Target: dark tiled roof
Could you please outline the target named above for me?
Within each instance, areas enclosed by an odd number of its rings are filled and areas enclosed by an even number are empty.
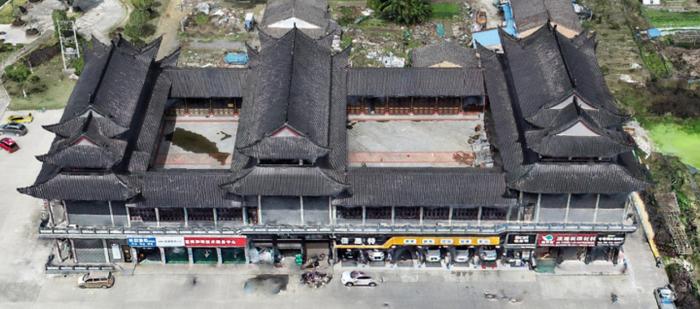
[[[200,207],[207,208],[209,207],[214,208],[241,207],[240,199],[232,197],[227,199],[227,193],[219,187],[223,183],[230,177],[230,173],[224,170],[210,171],[173,170],[164,172],[146,172],[143,178],[143,189],[140,196],[136,201],[137,207],[164,207],[195,208]]]
[[[318,29],[314,29],[306,28],[301,30],[312,37],[317,38],[323,36],[330,30],[335,30],[331,24],[336,24],[330,20],[330,15],[328,11],[328,4],[326,0],[272,0],[267,3],[260,25],[267,33],[279,38],[284,35],[288,29],[274,28],[269,27],[271,24],[291,18],[299,19],[319,27]]]
[[[480,69],[468,68],[351,68],[348,73],[348,96],[378,97],[424,97],[447,96],[455,97],[480,96],[485,94],[482,71]]]
[[[65,122],[56,124],[43,126],[43,128],[61,137],[68,137],[78,130],[85,126],[85,122],[89,120],[100,129],[101,133],[108,137],[114,137],[127,131],[128,129],[117,124],[107,118],[97,114],[97,112],[88,109],[85,115],[80,117],[76,117]]]
[[[346,185],[339,182],[321,168],[315,167],[269,167],[258,166],[240,172],[233,177],[236,179],[222,187],[233,194],[245,196],[250,195],[283,196],[336,196],[347,189]]]
[[[128,168],[130,172],[146,171],[158,142],[158,136],[165,110],[166,101],[168,100],[168,94],[171,88],[171,82],[165,74],[161,74],[158,78],[151,94],[145,113],[143,121],[137,136],[135,145],[130,158]]]
[[[586,157],[591,158],[604,157],[611,158],[623,152],[632,151],[632,143],[621,129],[607,129],[602,127],[588,115],[586,111],[578,107],[575,101],[566,107],[560,110],[558,115],[546,128],[539,130],[527,131],[526,136],[527,146],[542,156],[566,158],[571,157]],[[579,123],[582,124],[598,136],[577,136],[561,135],[561,133]]]
[[[33,196],[37,198],[46,199],[73,200],[78,201],[101,200],[123,201],[133,197],[138,194],[138,189],[133,184],[131,177],[122,176],[118,176],[113,173],[100,175],[90,174],[80,174],[60,173],[54,175],[44,182],[35,184],[29,187],[17,189],[19,192],[25,194]]]
[[[429,67],[446,61],[464,68],[474,68],[479,67],[479,62],[477,58],[474,49],[464,47],[456,43],[444,41],[440,43],[421,47],[414,49],[411,53],[411,63],[413,67]]]
[[[303,137],[293,137],[267,137],[252,145],[238,149],[241,153],[247,156],[262,159],[301,159],[310,161],[314,161],[318,158],[328,154],[329,149],[315,144],[308,139]]]
[[[623,166],[615,163],[579,163],[568,162],[564,163],[539,163],[523,166],[521,173],[517,178],[510,182],[509,187],[522,191],[536,193],[603,193],[607,194],[640,191],[648,187],[649,183],[634,176]]]
[[[498,207],[507,207],[516,203],[516,199],[503,197],[507,192],[504,174],[497,170],[454,168],[359,168],[349,170],[348,177],[348,182],[352,190],[349,197],[333,200],[334,204],[345,206],[440,206],[473,207],[483,206]]]
[[[518,32],[523,32],[533,28],[539,27],[548,21],[561,25],[574,31],[579,32],[583,30],[570,0],[511,0],[513,14]]]
[[[227,98],[242,97],[242,88],[246,81],[247,69],[213,68],[169,68],[164,70],[164,74],[172,81],[172,86],[171,97],[176,98]]]
[[[276,143],[292,149],[307,151],[303,154],[304,158],[314,157],[318,154],[317,147],[307,147],[311,145],[328,147],[331,76],[333,58],[329,49],[319,45],[315,40],[295,29],[291,31],[271,45],[251,57],[250,95],[245,97],[237,137],[236,148],[243,150],[267,138],[285,126],[293,128],[301,136],[293,141],[300,142],[292,147],[287,143]],[[265,155],[259,151],[270,150],[266,147],[257,147],[257,151],[247,152],[274,158],[275,154]],[[273,142],[263,142],[263,146]]]

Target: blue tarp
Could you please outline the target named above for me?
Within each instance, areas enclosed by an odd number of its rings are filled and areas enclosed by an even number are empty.
[[[438,36],[438,37],[443,38],[445,37],[445,29],[443,24],[442,23],[438,23],[436,26],[436,32]]]
[[[487,47],[497,45],[501,45],[499,34],[497,29],[493,29],[489,30],[472,33],[473,42],[472,43],[475,48],[477,42],[483,46]]]
[[[504,13],[504,17],[506,24],[504,31],[509,34],[513,36],[517,36],[517,32],[515,27],[515,23],[510,3],[502,4],[502,8]]]
[[[661,36],[661,32],[659,29],[655,28],[651,28],[647,30],[648,36],[651,39],[657,38]]]
[[[236,64],[243,65],[248,63],[248,56],[246,53],[242,53],[230,52],[225,55],[224,60],[227,64]]]

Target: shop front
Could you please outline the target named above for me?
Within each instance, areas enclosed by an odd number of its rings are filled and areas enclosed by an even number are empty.
[[[578,260],[587,264],[593,261],[600,260],[611,262],[617,265],[621,248],[625,238],[625,233],[607,233],[603,234],[593,233],[542,233],[537,235],[535,255],[540,268],[543,262],[548,265],[554,260],[554,265],[559,264],[567,260]]]
[[[247,244],[246,236],[215,237],[197,236],[151,236],[147,237],[130,237],[126,240],[133,253],[137,258],[134,262],[143,263],[184,264],[221,264],[242,263],[246,263],[246,255],[245,248]]]
[[[500,253],[500,237],[496,236],[397,236],[390,237],[382,236],[371,237],[341,237],[336,240],[335,248],[340,259],[342,266],[354,266],[360,264],[368,265],[387,264],[398,267],[413,267],[420,266],[441,267],[455,264],[465,266],[469,265],[486,267],[495,266],[495,262]]]
[[[536,248],[537,234],[531,233],[511,233],[506,235],[504,246],[505,250],[504,255],[504,263],[506,263],[512,267],[523,267],[532,265],[533,254]]]

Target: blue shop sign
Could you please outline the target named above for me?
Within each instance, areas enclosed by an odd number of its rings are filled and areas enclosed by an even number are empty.
[[[156,247],[156,238],[154,237],[130,237],[127,239],[129,247],[144,248],[149,248]]]

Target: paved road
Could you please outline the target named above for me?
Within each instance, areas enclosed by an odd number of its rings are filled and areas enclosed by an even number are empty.
[[[126,6],[119,0],[103,0],[99,5],[91,9],[86,13],[78,18],[76,25],[80,34],[87,38],[94,35],[100,42],[107,44],[110,40],[109,35],[110,31],[126,22],[128,11]]]
[[[18,194],[14,188],[32,184],[41,165],[33,156],[45,153],[53,136],[39,127],[59,120],[61,111],[49,111],[35,114],[35,122],[29,125],[30,133],[26,136],[17,138],[22,150],[14,154],[0,152],[0,169],[6,177],[0,177],[0,194],[3,198],[0,208],[0,241],[3,251],[0,255],[0,308],[210,308],[350,308],[590,308],[655,308],[652,289],[666,283],[664,271],[656,267],[650,252],[639,233],[630,237],[624,247],[630,266],[627,275],[585,276],[540,275],[527,271],[472,271],[459,276],[443,270],[369,270],[377,277],[383,277],[385,282],[377,288],[344,288],[335,278],[329,286],[319,289],[310,289],[297,284],[298,277],[292,277],[287,290],[278,295],[250,295],[243,292],[243,282],[257,274],[276,272],[281,270],[268,270],[255,266],[162,266],[158,265],[138,266],[132,274],[119,275],[115,287],[109,290],[81,290],[76,287],[76,277],[48,276],[43,274],[42,267],[50,250],[48,242],[37,240],[36,225],[39,220],[40,208],[37,200]],[[619,294],[619,304],[610,304],[610,293]],[[492,293],[499,296],[497,300],[487,300],[483,293]]]

